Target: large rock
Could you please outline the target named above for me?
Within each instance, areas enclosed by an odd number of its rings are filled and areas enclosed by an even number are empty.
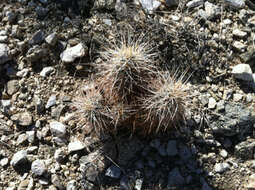
[[[12,159],[10,163],[14,168],[20,166],[22,164],[23,164],[27,163],[28,159],[27,161],[27,152],[24,150],[20,150],[22,151],[19,151],[13,155]]]
[[[253,115],[252,111],[241,104],[237,104],[227,103],[225,107],[225,112],[221,113],[223,114],[218,115],[218,118],[213,120],[210,125],[212,130],[212,132],[225,136],[229,136],[240,135],[247,133],[251,133],[253,129],[253,125],[255,122],[255,115]]]
[[[252,72],[251,68],[249,64],[239,64],[235,66],[234,66],[232,70],[232,74],[233,74],[235,78],[245,81],[254,81],[252,74]]]
[[[10,60],[9,53],[9,47],[5,44],[0,43],[0,64],[4,64],[6,62]]]
[[[84,44],[80,43],[75,46],[70,48],[68,48],[63,52],[61,53],[60,57],[62,61],[66,63],[70,63],[74,61],[77,57],[78,58],[85,56],[88,52],[88,49]]]
[[[50,124],[50,128],[51,132],[53,135],[53,136],[57,137],[61,137],[60,138],[65,136],[66,134],[66,127],[65,125],[61,123],[56,121],[52,121]]]

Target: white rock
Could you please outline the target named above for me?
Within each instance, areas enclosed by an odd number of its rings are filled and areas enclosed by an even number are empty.
[[[204,3],[206,15],[208,19],[212,19],[213,18],[219,14],[220,14],[220,8],[217,6],[209,2],[206,2]]]
[[[204,0],[193,0],[191,1],[190,1],[185,5],[189,8],[194,8],[199,6],[203,4],[204,2]]]
[[[12,159],[10,163],[13,167],[15,167],[22,163],[28,162],[27,161],[27,152],[24,150],[20,150],[22,151],[19,151],[13,155]]]
[[[9,53],[9,47],[5,44],[0,43],[0,64],[4,64],[6,62],[10,60]]]
[[[85,145],[81,142],[77,140],[78,141],[70,142],[68,145],[68,153],[70,153],[81,150],[85,148]]]
[[[36,176],[40,176],[44,174],[46,171],[46,169],[44,161],[40,160],[37,160],[33,161],[33,162],[31,166],[31,169],[32,173],[36,175]]]
[[[151,12],[155,11],[161,4],[161,2],[156,0],[140,0],[140,2],[142,6],[146,11]]]
[[[239,64],[235,66],[234,66],[232,70],[232,74],[233,74],[235,78],[246,81],[252,81],[250,82],[254,81],[252,73],[252,71],[249,64]]]
[[[247,46],[247,45],[243,43],[238,41],[234,41],[233,46],[234,47],[238,50],[240,51],[244,50]]]
[[[54,135],[52,136],[60,137],[64,137],[66,134],[66,126],[63,124],[59,122],[55,121],[54,121],[50,123],[50,127],[51,133]]]
[[[216,173],[222,173],[229,169],[230,167],[231,166],[227,163],[216,163],[214,169]]]
[[[235,93],[233,96],[233,100],[236,102],[241,101],[243,96],[242,95],[242,94]]]
[[[209,98],[208,107],[210,109],[214,109],[216,106],[216,100],[212,97]]]
[[[46,77],[55,70],[53,69],[55,68],[48,66],[50,67],[44,67],[40,73],[40,76],[45,77]]]
[[[0,43],[4,43],[8,41],[8,36],[0,36]]]
[[[69,48],[68,48],[63,52],[61,53],[60,57],[62,61],[66,63],[70,63],[74,61],[77,57],[78,58],[85,56],[87,53],[87,48],[81,43],[80,43],[73,47]]]
[[[234,29],[233,32],[232,32],[234,36],[238,37],[243,38],[247,36],[247,32],[245,32],[239,29]]]

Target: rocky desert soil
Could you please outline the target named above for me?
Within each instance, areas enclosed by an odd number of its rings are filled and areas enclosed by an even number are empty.
[[[177,189],[184,190],[251,190],[255,189],[255,59],[255,1],[251,0],[101,0],[0,0],[0,151],[0,190],[38,190],[42,189],[55,190],[92,190],[96,189],[151,190]],[[91,129],[85,126],[75,117],[75,113],[71,105],[74,98],[96,72],[93,66],[100,61],[99,53],[107,43],[129,30],[129,36],[144,36],[144,40],[151,44],[159,56],[159,62],[171,71],[177,69],[181,72],[188,69],[187,75],[190,76],[187,83],[190,89],[190,105],[187,109],[186,124],[166,135],[143,137],[122,132],[114,136],[109,135],[99,136],[91,134]]]

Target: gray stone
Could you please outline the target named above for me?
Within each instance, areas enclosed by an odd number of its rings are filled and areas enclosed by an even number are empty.
[[[12,81],[8,81],[7,86],[7,93],[10,95],[12,95],[16,93],[19,89],[19,81],[17,80],[10,80]]]
[[[56,105],[56,95],[51,95],[49,98],[45,107],[47,109],[55,105]]]
[[[121,170],[119,169],[120,168],[114,165],[113,165],[109,167],[106,171],[105,175],[112,178],[119,179],[121,174]]]
[[[66,188],[66,190],[78,190],[78,185],[77,181],[73,180],[72,180],[68,182]]]
[[[255,146],[255,142],[253,140],[249,139],[245,141],[240,143],[235,146],[235,155],[240,158],[244,160],[252,159],[254,155],[252,154],[254,154]]]
[[[245,81],[254,81],[252,74],[252,72],[251,68],[249,64],[239,64],[235,66],[232,69],[232,74],[233,74],[235,78]]]
[[[179,0],[166,0],[165,2],[168,7],[177,6],[178,6],[179,2]]]
[[[29,42],[29,44],[33,45],[37,45],[41,44],[44,40],[45,39],[44,32],[42,30],[38,30],[40,31],[35,32]]]
[[[169,140],[168,142],[166,151],[168,156],[176,156],[178,153],[177,146],[177,142],[174,140]]]
[[[203,4],[204,2],[204,0],[192,0],[190,1],[185,5],[189,8],[194,8],[199,6]]]
[[[144,9],[148,12],[151,13],[157,9],[161,4],[161,2],[156,0],[140,0],[140,2],[143,8]]]
[[[9,11],[7,11],[5,15],[6,15],[8,22],[12,23],[16,20],[17,14],[13,12]]]
[[[22,151],[19,151],[13,155],[12,159],[10,163],[14,168],[17,167],[22,164],[26,164],[28,160],[27,159],[27,152],[24,150],[20,150]]]
[[[85,147],[84,143],[81,143],[83,142],[76,140],[78,141],[70,142],[68,145],[68,153],[70,153],[78,151],[83,150]]]
[[[26,142],[28,138],[27,134],[22,134],[20,135],[19,135],[17,140],[16,143],[18,145],[22,144]]]
[[[9,52],[9,48],[6,44],[0,43],[0,65],[5,63],[10,60]]]
[[[182,187],[185,183],[185,179],[184,178],[181,174],[178,168],[177,167],[173,169],[169,172],[168,177],[168,181],[167,188],[169,189],[174,188],[178,188]]]
[[[54,154],[54,157],[56,161],[60,163],[64,161],[65,160],[67,155],[65,151],[62,149],[57,149]]]
[[[229,169],[230,167],[231,166],[227,163],[216,163],[214,167],[214,171],[217,173],[223,173]]]
[[[79,58],[84,56],[88,53],[88,49],[84,44],[80,43],[73,47],[69,48],[68,48],[63,52],[61,53],[60,57],[62,62],[69,63],[73,62],[76,58]]]
[[[42,71],[40,72],[40,76],[45,77],[49,76],[51,72],[52,73],[55,69],[53,67],[49,66],[50,67],[44,67]]]
[[[32,162],[31,169],[32,173],[36,175],[37,176],[42,176],[46,171],[47,170],[45,165],[44,161],[40,160],[36,160]]]
[[[49,56],[48,49],[40,47],[41,46],[36,45],[34,46],[27,51],[26,57],[28,61],[33,62],[44,60],[47,60]]]
[[[45,40],[49,45],[54,46],[56,45],[58,38],[58,36],[56,32],[55,32],[51,34],[46,37]]]
[[[66,133],[66,127],[65,125],[61,123],[56,121],[52,121],[50,124],[50,129],[53,136],[60,137],[60,138],[65,137]]]
[[[252,131],[253,125],[255,122],[255,115],[252,114],[251,110],[250,110],[241,104],[239,104],[229,103],[225,105],[225,112],[222,112],[224,113],[218,115],[218,119],[211,122],[211,126],[212,132],[226,136],[233,136],[239,134],[244,134]]]
[[[245,5],[245,1],[243,0],[224,0],[225,4],[231,7],[239,9],[243,8]]]

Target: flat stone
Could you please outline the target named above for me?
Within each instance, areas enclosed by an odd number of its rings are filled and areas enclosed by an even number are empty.
[[[46,171],[46,167],[44,161],[40,160],[36,160],[32,162],[31,169],[32,173],[36,175],[37,176],[42,176]]]
[[[232,72],[231,72],[234,76],[237,80],[238,79],[245,81],[254,81],[252,74],[252,72],[251,68],[249,64],[239,64],[237,65],[232,68]]]
[[[68,153],[70,153],[82,150],[86,147],[85,146],[82,142],[77,140],[78,141],[70,142],[68,145]]]
[[[84,56],[88,53],[88,49],[84,44],[80,43],[73,47],[69,48],[68,48],[63,52],[61,53],[60,57],[62,62],[69,63],[73,62],[76,58],[79,58]]]
[[[65,125],[61,123],[56,121],[52,121],[50,124],[50,129],[53,136],[60,137],[65,137],[66,133],[66,127]]]
[[[10,60],[9,52],[9,48],[6,44],[0,43],[0,65],[5,63]]]

